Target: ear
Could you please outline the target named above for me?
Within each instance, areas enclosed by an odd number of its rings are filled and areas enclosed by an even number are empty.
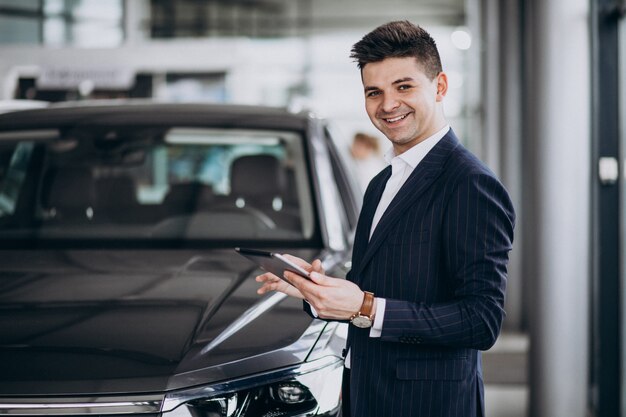
[[[444,98],[447,93],[448,87],[448,83],[447,74],[443,72],[441,72],[437,75],[436,80],[437,93],[436,96],[436,101],[439,102],[443,101]]]

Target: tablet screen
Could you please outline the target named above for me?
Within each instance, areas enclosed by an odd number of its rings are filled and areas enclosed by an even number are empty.
[[[237,252],[255,263],[262,269],[267,272],[269,272],[286,281],[289,282],[284,276],[284,271],[291,271],[305,278],[310,279],[306,270],[286,258],[281,254],[253,249],[235,248]]]

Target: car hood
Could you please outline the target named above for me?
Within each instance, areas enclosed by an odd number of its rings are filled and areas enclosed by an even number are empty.
[[[311,333],[311,318],[302,312],[301,302],[278,294],[259,297],[254,276],[260,272],[252,263],[231,250],[127,251],[64,250],[60,251],[0,251],[0,394],[5,395],[65,395],[161,392],[240,376],[303,361],[317,336]],[[289,251],[308,260],[317,255],[314,250]]]

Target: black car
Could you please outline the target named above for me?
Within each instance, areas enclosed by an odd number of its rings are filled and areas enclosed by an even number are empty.
[[[233,250],[236,246],[292,254],[309,260],[320,258],[329,274],[341,277],[349,266],[351,239],[360,203],[359,193],[324,122],[308,113],[295,114],[279,109],[241,106],[124,102],[100,104],[62,104],[0,115],[0,414],[26,416],[159,415],[177,417],[338,415],[342,365],[340,352],[345,341],[346,325],[313,320],[302,311],[302,302],[279,294],[258,296],[254,277],[262,271]]]

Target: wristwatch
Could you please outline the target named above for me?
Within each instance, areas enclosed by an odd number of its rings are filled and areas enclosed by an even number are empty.
[[[351,324],[355,325],[356,327],[363,328],[368,328],[372,326],[373,322],[373,317],[374,313],[373,309],[374,303],[374,294],[370,292],[364,291],[364,297],[363,302],[358,313],[354,314],[350,319]]]

